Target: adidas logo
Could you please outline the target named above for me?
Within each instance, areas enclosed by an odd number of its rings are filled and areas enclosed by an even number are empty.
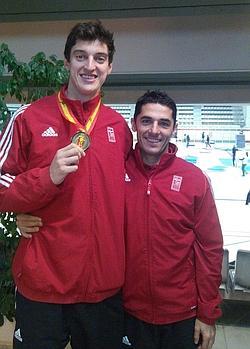
[[[52,127],[49,127],[49,128],[45,130],[42,134],[42,137],[57,137],[58,135]]]
[[[122,343],[128,346],[132,346],[132,345],[129,340],[127,336],[124,336],[122,340]]]
[[[125,182],[130,182],[131,180],[127,173],[125,175]]]
[[[21,332],[20,327],[19,329],[15,331],[14,336],[18,341],[22,342],[23,340],[21,336]]]

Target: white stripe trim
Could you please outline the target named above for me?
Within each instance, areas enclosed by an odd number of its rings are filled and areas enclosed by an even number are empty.
[[[12,125],[11,129],[6,138],[6,141],[2,148],[1,152],[0,153],[0,174],[3,164],[5,161],[8,155],[9,151],[10,148],[12,143],[13,129],[13,123],[12,121]]]
[[[14,179],[17,177],[8,173],[6,173],[3,175],[10,177],[8,178]]]
[[[0,179],[0,184],[2,184],[4,186],[9,188],[10,186],[11,185],[7,182],[6,182],[1,179],[2,177]]]
[[[2,180],[6,180],[7,182],[12,183],[15,178],[14,176],[11,176],[7,174],[5,174],[0,177]]]
[[[8,132],[14,122],[16,117],[26,109],[29,104],[27,105],[25,105],[20,108],[14,113],[9,122],[7,126],[5,131],[4,131],[2,139],[0,141],[0,148],[4,142],[6,137],[7,137]]]
[[[30,105],[28,104],[23,106],[15,112],[9,123],[6,128],[2,136],[0,143],[0,150],[1,148],[0,155],[0,174],[3,165],[8,155],[12,143],[14,124],[14,122],[18,116],[22,114],[27,108]]]
[[[11,118],[3,134],[3,136],[0,142],[0,149],[2,149],[0,153],[0,158],[3,153],[4,149],[4,144],[6,144],[9,137],[11,133],[13,126],[14,120],[16,119],[12,118]]]

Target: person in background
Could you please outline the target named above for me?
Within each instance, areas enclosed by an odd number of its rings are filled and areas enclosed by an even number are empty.
[[[202,134],[201,139],[202,137],[202,143],[206,142],[205,141],[205,132],[203,130]]]
[[[246,169],[248,160],[248,152],[245,152],[240,159],[242,162],[242,167],[241,165],[242,172],[242,176],[245,176],[247,173]]]
[[[123,318],[121,298],[121,288],[124,282],[124,260],[125,256],[124,235],[124,163],[132,143],[131,133],[123,117],[101,102],[101,87],[112,70],[112,64],[115,47],[112,33],[105,29],[99,21],[80,23],[74,26],[68,36],[64,49],[65,65],[69,72],[69,81],[58,93],[37,101],[18,110],[0,136],[0,211],[8,211],[30,213],[39,218],[37,232],[32,239],[21,239],[13,261],[13,270],[14,280],[17,287],[16,300],[16,326],[14,336],[14,349],[63,349],[70,339],[72,349],[117,349],[121,342]]]
[[[238,153],[238,158],[241,162],[241,168],[242,176],[245,176],[247,174],[246,170],[248,159],[248,152],[243,150],[240,150]]]
[[[123,300],[126,314],[123,348],[142,349],[211,349],[215,339],[215,321],[222,314],[219,306],[221,299],[219,291],[223,253],[223,242],[221,229],[214,199],[208,179],[199,168],[177,157],[177,147],[169,141],[176,128],[176,104],[165,92],[154,90],[146,93],[137,100],[132,126],[133,131],[137,133],[138,143],[130,155],[126,165],[126,276],[123,291]]]
[[[211,148],[210,140],[210,136],[208,135],[207,134],[206,141],[206,148],[209,147]]]
[[[232,149],[232,158],[233,166],[235,166],[236,154],[237,150],[238,150],[235,145],[234,145]]]
[[[250,202],[250,191],[249,189],[246,199],[246,204],[247,206]]]

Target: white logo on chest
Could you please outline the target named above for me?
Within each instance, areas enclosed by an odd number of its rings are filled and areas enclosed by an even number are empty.
[[[114,143],[116,143],[115,133],[113,128],[111,127],[107,127],[107,133],[109,142]]]
[[[182,178],[183,177],[174,175],[172,180],[171,189],[171,190],[179,192],[181,187],[182,179]]]
[[[45,130],[42,134],[42,137],[58,137],[58,133],[51,127],[49,127],[49,128]]]

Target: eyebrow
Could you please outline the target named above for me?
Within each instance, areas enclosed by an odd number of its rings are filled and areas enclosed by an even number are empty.
[[[159,121],[172,121],[170,119],[166,117],[163,117],[158,120]],[[152,118],[154,117],[150,116],[144,115],[146,116],[142,116],[141,119],[145,119],[143,118],[148,119],[154,119]]]
[[[89,54],[86,50],[78,49],[77,49],[72,52],[73,54],[80,53],[84,53]],[[106,57],[108,57],[108,54],[105,52],[96,52],[95,55],[102,55]]]

